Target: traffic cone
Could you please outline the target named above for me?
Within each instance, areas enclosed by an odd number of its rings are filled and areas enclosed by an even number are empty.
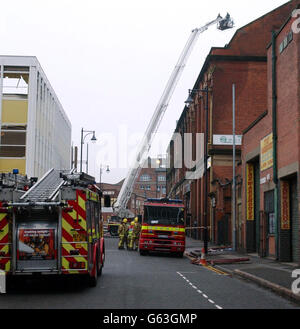
[[[201,258],[200,263],[202,266],[206,266],[208,265],[206,259],[205,248],[202,248],[201,254]]]

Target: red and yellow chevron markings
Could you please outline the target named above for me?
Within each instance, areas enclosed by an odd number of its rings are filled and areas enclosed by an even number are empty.
[[[85,191],[77,190],[76,193],[76,200],[68,202],[68,205],[73,208],[72,212],[63,212],[62,215],[62,272],[65,274],[71,274],[88,273],[88,251],[87,234],[86,211],[86,196]]]
[[[11,244],[10,237],[11,233],[9,229],[10,225],[9,224],[8,214],[6,213],[0,213],[0,270],[2,270],[6,272],[9,272],[11,268],[11,254],[10,250]]]

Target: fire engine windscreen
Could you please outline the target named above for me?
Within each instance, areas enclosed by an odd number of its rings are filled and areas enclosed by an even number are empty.
[[[144,219],[144,223],[151,225],[184,225],[184,212],[182,208],[172,207],[164,207],[150,206],[146,206],[145,208]]]

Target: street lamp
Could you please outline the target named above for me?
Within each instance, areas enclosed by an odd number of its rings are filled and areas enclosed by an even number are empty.
[[[91,139],[91,140],[94,144],[97,140],[96,136],[95,135],[95,131],[87,131],[82,128],[81,133],[81,149],[80,166],[80,172],[82,172],[82,158],[83,146],[85,139],[87,136],[92,134],[93,135]],[[88,133],[85,136],[84,135],[83,137],[84,133]]]
[[[209,107],[208,108],[209,98],[209,93],[208,84],[205,89],[197,89],[189,90],[189,96],[185,104],[188,106],[194,103],[194,100],[193,95],[200,93],[205,93],[206,95],[206,99],[205,110],[206,114],[205,118],[206,124],[205,138],[204,161],[204,175],[205,179],[204,184],[204,235],[204,247],[206,255],[208,252],[208,226],[207,228],[208,220],[208,138],[209,130],[208,123],[209,117],[208,113]]]
[[[101,182],[103,170],[103,167],[101,163],[100,168],[100,183],[99,181],[100,185],[100,190],[101,188]],[[108,165],[105,167],[107,167],[106,172],[108,175],[110,173],[110,169]]]

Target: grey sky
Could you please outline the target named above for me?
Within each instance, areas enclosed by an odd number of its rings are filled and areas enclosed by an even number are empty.
[[[188,89],[193,87],[205,59],[212,46],[223,46],[228,43],[236,30],[249,22],[287,2],[286,0],[259,0],[243,1],[229,0],[225,1],[173,0],[116,0],[112,1],[92,0],[79,1],[75,0],[16,0],[14,1],[1,1],[2,18],[0,24],[1,55],[33,55],[37,57],[59,98],[72,124],[74,144],[80,146],[80,132],[82,127],[87,130],[96,130],[97,137],[104,133],[119,137],[119,127],[128,127],[128,134],[143,133],[151,117],[167,81],[193,28],[199,27],[212,20],[220,13],[224,16],[228,11],[235,20],[236,28],[225,32],[220,32],[214,27],[200,36],[176,90],[159,131],[168,135],[161,149],[165,152],[170,139],[187,97]],[[89,173],[99,179],[99,161],[112,166],[110,175],[103,174],[103,180],[114,183],[122,179],[127,173],[127,169],[114,168],[106,159],[100,158],[104,146],[100,141],[95,145],[89,143]],[[159,149],[155,148],[151,154],[160,153]]]

